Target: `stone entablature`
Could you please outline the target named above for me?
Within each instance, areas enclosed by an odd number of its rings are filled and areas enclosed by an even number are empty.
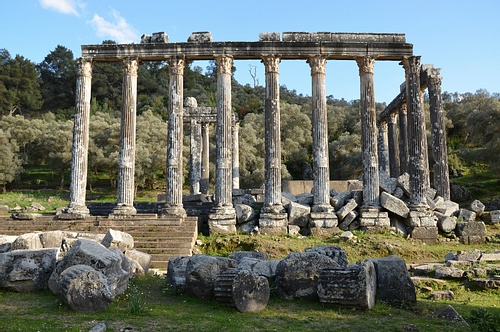
[[[200,43],[186,42],[162,43],[120,44],[82,45],[82,58],[91,58],[95,61],[118,61],[123,58],[132,57],[145,61],[161,61],[168,57],[182,55],[188,60],[213,60],[217,55],[230,54],[234,60],[243,59],[261,59],[263,54],[279,54],[282,59],[306,59],[312,55],[321,55],[327,59],[354,60],[359,57],[369,56],[379,60],[388,60],[399,61],[404,57],[413,55],[413,44],[406,43],[405,34],[367,33],[335,33],[283,32],[282,37],[283,41],[275,40],[271,37],[264,37],[265,34],[276,37],[279,33],[269,33],[261,34],[260,38],[265,41],[208,42]]]

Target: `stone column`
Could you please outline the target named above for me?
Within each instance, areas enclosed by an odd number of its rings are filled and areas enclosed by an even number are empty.
[[[201,174],[200,187],[200,192],[203,194],[208,194],[209,182],[209,122],[205,122],[201,124],[202,146]]]
[[[216,155],[216,179],[214,201],[214,206],[209,215],[209,228],[211,234],[227,234],[236,232],[236,214],[232,202],[232,147],[231,116],[232,112],[231,105],[231,82],[233,57],[226,55],[216,56],[217,72],[217,115],[216,134],[217,138]]]
[[[361,116],[362,138],[363,170],[363,204],[360,210],[360,222],[361,226],[389,226],[389,221],[387,213],[380,212],[379,191],[380,182],[377,143],[376,108],[374,90],[374,65],[375,59],[368,56],[356,58],[358,64],[360,79],[360,98]]]
[[[137,81],[138,63],[138,59],[125,59],[122,66],[123,72],[122,101],[120,137],[120,146],[118,166],[117,195],[117,203],[112,213],[112,216],[119,216],[136,214],[136,210],[133,205],[135,189],[134,175],[135,169],[135,152],[136,130]]]
[[[79,58],[77,62],[78,74],[76,85],[76,97],[73,136],[71,172],[70,197],[70,201],[68,207],[66,207],[61,215],[59,215],[59,219],[81,219],[91,214],[85,204],[86,196],[88,154],[89,134],[90,112],[92,69],[92,61],[87,59]]]
[[[406,225],[413,228],[418,227],[436,227],[437,221],[434,215],[430,210],[427,204],[425,195],[426,185],[426,172],[428,172],[426,157],[425,120],[420,89],[420,56],[404,57],[402,63],[405,70],[406,82],[408,125],[408,140],[410,187],[410,211],[409,215],[406,219]]]
[[[182,148],[183,144],[183,77],[185,62],[184,57],[179,57],[175,56],[169,59],[170,74],[169,87],[168,122],[167,145],[167,156],[166,175],[167,179],[166,190],[166,203],[161,214],[185,217],[186,213],[182,204],[183,170]]]
[[[281,58],[275,55],[262,55],[262,61],[265,65],[266,85],[265,116],[265,174],[264,185],[265,189],[264,202],[259,222],[260,232],[274,234],[283,233],[287,233],[287,221],[286,214],[281,202],[281,160],[280,115],[279,80],[279,65]]]
[[[400,169],[398,175],[409,172],[408,165],[408,133],[407,110],[407,106],[405,102],[399,106],[398,110],[399,128],[399,161]]]
[[[397,178],[400,174],[399,143],[397,125],[397,115],[395,112],[391,112],[388,117],[388,143],[389,153],[390,177]]]
[[[311,68],[312,86],[312,109],[313,167],[313,186],[314,201],[311,210],[311,223],[312,227],[321,228],[329,228],[337,226],[338,222],[337,216],[333,212],[333,208],[330,203],[329,172],[328,130],[325,80],[326,74],[326,58],[322,56],[310,56],[307,61]]]
[[[239,189],[240,187],[239,170],[239,121],[236,121],[236,119],[233,119],[232,133],[233,139],[233,160],[232,175],[233,189]]]
[[[390,176],[390,168],[388,142],[388,126],[386,121],[382,120],[378,126],[378,146],[379,162],[379,166],[380,182],[384,182],[389,180]]]
[[[430,107],[431,133],[432,145],[432,151],[434,162],[433,168],[434,174],[434,185],[438,195],[443,197],[446,201],[450,199],[450,186],[447,149],[446,137],[445,118],[442,106],[441,93],[441,86],[442,78],[440,75],[440,70],[436,68],[430,70],[428,77],[428,88]]]
[[[202,140],[201,142],[202,134],[201,123],[199,119],[191,119],[190,124],[190,176],[190,194],[200,194],[201,169],[202,149]]]

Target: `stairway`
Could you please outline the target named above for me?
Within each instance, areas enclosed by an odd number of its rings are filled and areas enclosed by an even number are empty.
[[[152,258],[151,267],[166,269],[169,259],[176,256],[188,256],[192,255],[198,232],[198,217],[179,218],[171,217],[158,217],[150,214],[138,215],[124,219],[111,219],[101,216],[93,216],[80,220],[59,220],[53,216],[40,216],[33,220],[21,220],[13,219],[8,216],[0,216],[0,235],[19,235],[32,232],[40,232],[57,230],[78,232],[105,233],[110,229],[118,230],[131,234],[134,239],[135,249],[150,254]]]

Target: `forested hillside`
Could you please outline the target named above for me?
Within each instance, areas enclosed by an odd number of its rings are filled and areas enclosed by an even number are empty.
[[[2,191],[27,188],[68,187],[71,156],[72,134],[76,76],[76,61],[72,52],[59,44],[41,63],[36,64],[20,55],[12,57],[7,49],[0,49],[0,185]],[[467,93],[442,93],[447,118],[450,173],[456,181],[465,178],[468,182],[481,177],[492,179],[494,187],[500,187],[500,94],[480,90]],[[162,188],[165,184],[167,117],[169,70],[166,62],[142,62],[139,69],[138,83],[136,170],[137,190]],[[122,72],[120,63],[95,63],[93,67],[89,164],[89,190],[99,186],[114,187],[116,183],[120,126]],[[242,85],[233,79],[232,90],[232,102],[233,110],[240,122],[240,180],[242,188],[261,187],[264,175],[264,116],[265,86]],[[282,86],[280,92],[281,105],[282,175],[284,179],[302,179],[311,177],[311,98]],[[358,178],[362,169],[359,100],[348,101],[327,96],[331,179],[347,179]],[[184,97],[196,97],[199,106],[215,107],[216,102],[216,74],[214,62],[204,69],[189,62],[184,72]],[[184,164],[186,184],[189,178],[189,126],[185,126]],[[211,131],[211,162],[215,161],[215,126]],[[35,174],[50,171],[50,179]],[[212,163],[210,178],[214,179],[215,167]],[[385,104],[376,105],[378,113],[384,109]]]

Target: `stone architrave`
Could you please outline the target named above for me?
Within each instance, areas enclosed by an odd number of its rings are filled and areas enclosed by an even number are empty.
[[[397,126],[397,113],[391,112],[388,116],[388,141],[389,153],[390,175],[393,178],[397,178],[400,174],[400,159],[399,140]]]
[[[260,232],[274,234],[281,233],[283,234],[287,232],[287,216],[282,204],[281,189],[281,155],[279,89],[279,65],[281,58],[275,55],[262,55],[262,61],[265,65],[266,81],[265,120],[265,182],[264,203],[260,217]]]
[[[137,82],[139,61],[136,59],[125,59],[122,64],[123,74],[122,103],[120,135],[120,146],[118,168],[117,193],[117,203],[115,208],[112,213],[113,216],[136,214],[136,210],[133,204],[135,189],[134,181],[135,165],[136,126],[137,88]]]
[[[446,200],[450,200],[450,186],[448,160],[448,156],[446,140],[446,136],[445,117],[442,105],[441,92],[441,86],[442,78],[439,74],[441,69],[435,68],[430,68],[427,72],[430,110],[432,149],[432,153],[434,161],[433,167],[434,181],[434,186],[437,190],[438,195],[442,196]]]
[[[232,122],[231,109],[231,72],[233,61],[232,56],[224,55],[216,56],[217,72],[217,117],[216,132],[217,138],[216,155],[216,174],[215,193],[214,197],[215,203],[209,215],[209,229],[212,234],[227,234],[236,232],[236,215],[232,200],[232,169],[233,165],[232,154],[232,135],[231,126]]]
[[[71,171],[70,198],[69,204],[58,217],[60,219],[80,219],[91,214],[85,204],[86,196],[88,155],[90,112],[91,92],[92,70],[92,61],[80,57],[77,62],[78,73],[76,87],[76,97],[73,136]]]
[[[326,74],[326,58],[321,56],[310,56],[307,61],[311,68],[312,86],[312,117],[313,159],[313,179],[314,185],[313,190],[314,200],[311,212],[311,219],[318,219],[314,221],[314,225],[337,225],[338,221],[330,203],[329,172],[328,131],[325,78]]]
[[[169,59],[170,74],[169,89],[170,94],[168,112],[167,155],[166,176],[167,174],[166,195],[166,202],[162,214],[186,217],[186,212],[182,204],[183,166],[182,148],[183,136],[183,76],[185,64],[185,59],[181,56],[176,56]]]

